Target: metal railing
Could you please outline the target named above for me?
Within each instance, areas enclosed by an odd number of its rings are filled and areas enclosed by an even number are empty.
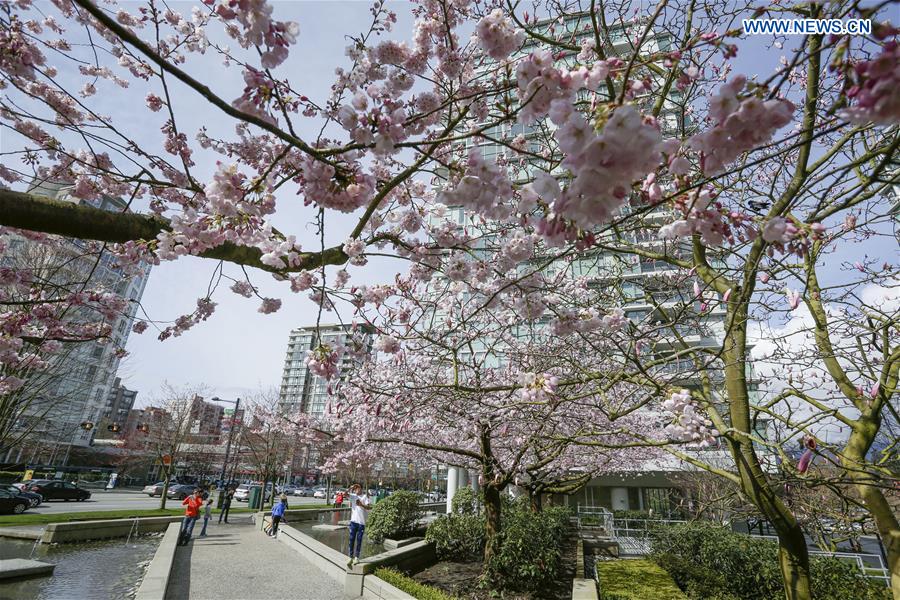
[[[614,527],[613,513],[609,510],[600,506],[578,506],[576,514],[579,529],[592,528],[602,529],[609,535],[611,535]]]
[[[810,556],[823,556],[854,563],[864,576],[873,579],[882,579],[886,585],[890,586],[890,576],[883,559],[881,555],[866,553],[835,552],[820,550],[808,550]],[[771,540],[777,543],[778,539],[777,536],[767,535],[749,534],[753,537]]]

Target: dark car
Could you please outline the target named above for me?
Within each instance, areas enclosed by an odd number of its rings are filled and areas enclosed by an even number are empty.
[[[15,494],[11,492],[4,486],[0,491],[0,513],[9,513],[20,514],[29,508],[29,500],[20,494]]]
[[[182,500],[191,495],[192,495],[197,486],[193,485],[175,485],[170,487],[167,493],[167,498]]]
[[[43,497],[44,501],[55,500],[59,500],[70,501],[68,500],[83,501],[89,499],[92,494],[87,490],[82,489],[71,483],[59,480],[35,480],[26,486],[25,491],[39,494]]]
[[[27,492],[13,485],[3,485],[5,486],[0,486],[0,488],[4,489],[15,495],[21,496],[29,500],[30,507],[33,508],[39,506],[43,500],[43,498],[39,493]]]

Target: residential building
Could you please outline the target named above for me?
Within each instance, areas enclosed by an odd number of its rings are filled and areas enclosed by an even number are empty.
[[[130,411],[133,409],[136,398],[138,392],[127,388],[121,384],[121,378],[116,377],[107,397],[107,402],[102,417],[121,426],[125,424],[128,418]]]
[[[192,402],[190,410],[190,433],[185,443],[192,444],[219,444],[222,438],[222,426],[225,408],[221,405],[205,401],[201,396],[195,396]]]
[[[121,359],[120,349],[125,347],[149,275],[150,265],[143,263],[127,270],[120,267],[112,255],[95,244],[77,239],[66,239],[62,243],[48,246],[19,235],[12,235],[0,259],[0,266],[34,270],[47,274],[47,285],[113,291],[128,301],[124,312],[106,321],[111,333],[108,339],[67,344],[51,359],[51,367],[28,383],[27,393],[31,394],[28,410],[20,418],[18,426],[24,432],[28,432],[28,451],[6,459],[65,464],[71,445],[89,446],[100,421],[109,407],[110,397],[118,381],[116,377]],[[123,200],[106,196],[91,200],[77,199],[70,194],[71,185],[36,180],[28,192],[62,201],[91,206],[112,212],[128,211],[128,205]],[[92,314],[86,319],[97,320],[100,316]],[[127,403],[126,393],[122,392],[122,402]]]
[[[280,406],[286,412],[301,412],[315,416],[324,415],[328,399],[328,382],[322,377],[312,373],[306,363],[307,353],[322,345],[332,347],[353,345],[362,349],[360,353],[345,352],[339,361],[340,372],[344,372],[349,365],[356,360],[355,356],[368,354],[373,346],[372,331],[368,326],[327,324],[329,325],[299,327],[290,332],[283,372],[280,395]]]
[[[290,332],[283,372],[280,393],[280,408],[287,413],[301,412],[316,417],[324,415],[329,398],[329,383],[326,379],[311,372],[306,363],[308,353],[321,345],[333,348],[341,346],[353,347],[355,352],[345,352],[341,357],[339,366],[341,374],[355,361],[372,351],[373,331],[369,326],[360,325],[326,324],[327,325],[299,327]],[[291,458],[292,471],[306,478],[315,477],[314,471],[323,459],[316,447],[309,445],[297,450]]]
[[[585,278],[591,287],[606,291],[632,322],[668,329],[667,308],[693,309],[693,317],[672,323],[668,342],[657,343],[653,350],[660,359],[684,350],[683,343],[693,348],[720,348],[724,337],[725,311],[713,292],[696,299],[692,289],[674,286],[667,276],[676,270],[669,263],[610,251],[594,250],[581,253],[570,263],[559,261],[545,267],[546,257],[540,257],[522,271],[538,268],[555,272],[565,268],[573,278]],[[683,479],[697,469],[671,456],[634,466],[633,472],[602,475],[591,479],[585,487],[567,499],[570,504],[595,506],[618,510],[643,510],[654,508],[657,515],[684,505]],[[690,246],[659,239],[658,228],[678,217],[664,205],[657,207],[642,206],[638,197],[621,208],[621,214],[641,213],[628,222],[628,228],[596,233],[603,246],[636,245],[673,255],[690,257]],[[483,137],[465,139],[465,153],[477,149],[487,161],[509,153],[509,145],[516,136],[523,136],[532,154],[541,155],[544,147],[538,142],[554,129],[553,123],[548,120],[528,125],[507,123],[487,128]],[[578,46],[581,38],[593,35],[589,13],[569,15],[564,21],[557,20],[534,24],[537,30],[552,27],[558,35],[564,30],[574,36],[568,43]],[[699,377],[692,359],[668,360],[659,371],[670,383],[689,388],[699,387]],[[680,120],[678,106],[682,93],[673,89],[666,98],[657,119],[666,137],[676,134],[680,126],[689,129],[691,124]],[[549,169],[547,160],[531,159],[524,168],[517,159],[509,161],[508,175],[516,184],[524,184],[531,180],[536,169]],[[645,36],[641,51],[649,53],[667,50],[672,45],[669,35],[650,31]],[[607,56],[614,56],[630,48],[627,31],[622,27],[614,32],[604,49]],[[717,466],[730,465],[730,459],[724,448],[696,452]],[[462,207],[449,205],[448,216],[458,224],[473,227]],[[448,496],[452,497],[454,489],[470,479],[462,471],[448,480]],[[546,334],[540,326],[550,319],[545,318],[537,322],[538,327],[523,327],[524,335]],[[663,87],[662,76],[648,72],[641,75],[656,81],[655,90]],[[649,108],[650,96],[638,96],[633,101],[645,110]],[[660,421],[666,417],[653,410],[646,410],[647,418]],[[758,419],[758,433],[765,436],[768,421]],[[577,59],[570,53],[559,61],[569,67]],[[557,167],[551,173],[562,181],[569,175]],[[534,50],[535,42],[531,41],[519,52],[524,55]],[[707,259],[715,266],[722,263],[711,252]],[[766,465],[775,469],[775,460]],[[494,67],[488,63],[485,73]]]

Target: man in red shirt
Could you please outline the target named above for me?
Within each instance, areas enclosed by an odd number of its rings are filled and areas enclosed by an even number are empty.
[[[191,538],[195,523],[199,517],[200,512],[203,502],[201,490],[198,488],[194,490],[193,495],[189,496],[183,500],[182,504],[186,506],[185,512],[185,516],[182,523],[179,545],[187,545]]]

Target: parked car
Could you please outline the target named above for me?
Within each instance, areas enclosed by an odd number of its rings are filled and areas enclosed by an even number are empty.
[[[29,500],[20,494],[15,494],[4,487],[0,491],[0,513],[7,513],[20,514],[29,508]]]
[[[326,494],[326,489],[324,488],[315,488],[313,492],[313,497],[316,498],[324,499]]]
[[[262,488],[261,484],[241,484],[236,490],[234,496],[234,500],[242,502],[249,502],[250,490],[253,488]],[[272,501],[273,488],[271,484],[268,485],[268,496],[265,501]]]
[[[0,487],[16,495],[21,496],[29,500],[30,509],[38,506],[43,502],[43,498],[39,493],[27,492],[13,485],[5,485]]]
[[[308,497],[312,496],[313,492],[311,488],[307,487],[299,487],[295,489],[294,494],[295,496]]]
[[[166,482],[157,482],[157,483],[145,486],[141,492],[144,493],[151,497],[157,496],[161,496]]]
[[[295,495],[296,490],[298,489],[297,487],[292,485],[289,485],[284,487],[284,488],[279,490],[279,493],[283,493],[287,495]]]
[[[192,495],[197,486],[193,485],[178,484],[178,485],[171,486],[167,492],[167,498],[173,499],[182,500],[191,495]]]
[[[90,499],[91,495],[90,491],[82,489],[72,483],[59,480],[33,480],[26,486],[25,491],[39,494],[43,497],[44,501],[55,500],[59,500],[70,501],[68,500],[82,501]]]

